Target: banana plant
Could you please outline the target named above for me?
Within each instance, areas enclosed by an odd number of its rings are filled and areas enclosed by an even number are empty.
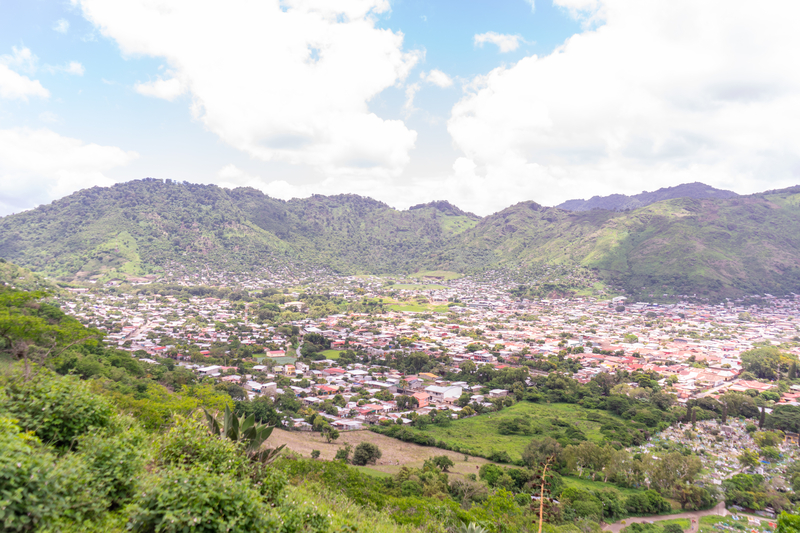
[[[230,439],[231,441],[243,443],[247,454],[252,461],[267,464],[273,462],[285,446],[284,444],[276,448],[269,448],[261,449],[262,445],[270,436],[275,427],[264,425],[257,425],[253,414],[247,417],[236,417],[227,405],[223,414],[219,419],[204,409],[209,430],[212,435]]]

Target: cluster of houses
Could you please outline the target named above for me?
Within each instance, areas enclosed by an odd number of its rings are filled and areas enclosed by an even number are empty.
[[[402,289],[386,285],[382,278],[346,278],[324,289],[329,293],[346,299],[379,298],[390,292],[395,299],[424,299],[439,312],[390,311],[382,314],[335,314],[319,318],[306,318],[291,322],[303,335],[314,332],[326,338],[334,350],[350,349],[378,358],[397,351],[422,352],[434,358],[445,357],[454,370],[468,361],[501,369],[565,352],[580,364],[574,378],[585,383],[598,373],[641,370],[656,372],[671,384],[680,401],[737,390],[771,390],[774,384],[739,378],[742,371],[740,354],[760,343],[780,345],[791,354],[800,356],[795,340],[800,333],[794,318],[800,315],[800,298],[763,297],[760,308],[734,300],[721,304],[684,303],[665,305],[627,302],[624,298],[605,300],[592,297],[544,300],[521,300],[511,296],[507,281],[466,278]],[[181,356],[170,349],[176,344],[196,346],[201,355],[212,356],[212,347],[226,344],[234,333],[242,345],[267,346],[265,352],[254,355],[267,374],[325,382],[301,392],[308,403],[359,382],[369,390],[412,391],[423,409],[435,405],[451,405],[463,392],[463,384],[443,384],[434,379],[419,381],[425,387],[399,386],[408,376],[381,375],[377,368],[364,364],[313,372],[289,356],[289,340],[274,327],[258,323],[245,306],[216,298],[193,298],[181,301],[173,297],[125,295],[110,291],[95,290],[78,292],[63,302],[65,309],[88,325],[107,329],[106,341],[131,351],[144,350],[150,356]],[[234,380],[220,368],[195,363],[191,369],[204,376]],[[252,394],[272,393],[277,387],[238,377]],[[800,392],[792,390],[782,394],[780,402],[797,403]],[[374,412],[392,412],[391,405],[375,404]],[[305,306],[300,299],[289,302],[300,312]],[[258,282],[250,279],[244,287],[256,290]],[[289,293],[286,298],[300,298],[301,292]],[[357,408],[345,408],[345,412],[361,413]]]

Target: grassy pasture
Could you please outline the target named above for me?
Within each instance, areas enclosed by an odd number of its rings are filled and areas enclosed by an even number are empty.
[[[440,270],[435,271],[421,271],[413,274],[409,277],[418,278],[422,278],[427,276],[434,277],[440,277],[447,281],[459,278],[463,276],[457,272]]]
[[[588,414],[600,415],[603,420],[613,419],[622,420],[611,415],[604,411],[590,410],[574,404],[542,404],[526,402],[520,402],[501,411],[453,421],[449,426],[443,427],[432,425],[426,427],[423,431],[437,440],[445,442],[449,445],[467,449],[476,454],[488,454],[493,450],[507,452],[513,460],[520,459],[523,451],[532,438],[538,438],[559,433],[568,427],[560,424],[567,424],[580,430],[589,440],[599,443],[603,441],[604,435],[599,431],[602,424],[588,419]],[[518,434],[504,435],[499,434],[498,427],[502,419],[518,417],[528,418],[534,435],[522,435]]]
[[[331,349],[329,350],[325,350],[321,352],[319,352],[327,358],[325,359],[335,360],[339,359],[341,351],[339,350],[335,350]]]
[[[391,289],[408,290],[438,290],[447,289],[448,287],[438,284],[395,284],[387,288]]]
[[[404,311],[417,312],[439,312],[444,313],[449,311],[449,307],[442,305],[421,304],[408,302],[401,302],[389,306],[389,310],[400,312]]]

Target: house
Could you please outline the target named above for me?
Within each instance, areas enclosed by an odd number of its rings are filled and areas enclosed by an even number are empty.
[[[220,374],[221,367],[216,365],[211,365],[213,366],[203,367],[198,369],[198,373],[204,376],[215,376]]]
[[[490,390],[489,395],[490,398],[498,398],[505,397],[508,395],[509,391],[502,389],[492,389],[494,390]]]
[[[431,402],[438,403],[444,403],[450,400],[451,402],[456,400],[462,395],[462,387],[448,386],[444,387],[438,386],[430,386],[425,388],[425,392],[429,394]]]
[[[430,397],[428,393],[424,392],[415,392],[412,396],[417,399],[419,408],[423,408],[428,406]]]
[[[326,385],[319,385],[315,387],[317,396],[320,397],[325,397],[329,396],[334,395],[338,392],[338,388],[333,387]]]

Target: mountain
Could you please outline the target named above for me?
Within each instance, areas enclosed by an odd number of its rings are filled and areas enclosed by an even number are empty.
[[[598,277],[638,297],[683,294],[722,296],[767,292],[779,295],[800,290],[800,187],[730,198],[677,198],[659,201],[631,211],[592,210],[575,212],[524,201],[483,219],[443,201],[423,204],[401,212],[375,200],[354,195],[320,196],[282,201],[250,188],[225,189],[215,186],[148,179],[81,191],[42,207],[0,219],[0,257],[62,280],[124,278],[157,273],[178,263],[192,269],[250,269],[278,264],[325,265],[342,273],[409,273],[425,270],[447,270],[465,273],[504,268],[534,272],[546,265],[592,269]]]
[[[104,275],[139,276],[156,272],[171,264],[228,269],[250,268],[276,262],[324,264],[344,272],[383,272],[416,271],[419,259],[446,245],[455,235],[475,225],[480,218],[446,204],[429,204],[406,211],[398,211],[378,201],[354,195],[321,196],[285,201],[271,198],[252,188],[225,189],[212,185],[201,185],[146,179],[119,184],[112,187],[87,189],[35,209],[0,219],[0,255],[37,271],[64,278],[96,278]]]
[[[739,294],[800,292],[800,186],[788,189],[726,199],[702,199],[682,198],[663,201],[629,212],[598,210],[574,212],[542,207],[532,202],[521,203],[485,218],[471,230],[464,232],[457,253],[465,255],[483,254],[486,262],[499,265],[546,263],[551,264],[576,263],[596,270],[605,279],[640,297],[665,294],[692,294],[730,296]]]
[[[726,199],[738,196],[738,194],[732,191],[717,189],[699,182],[695,182],[671,187],[663,188],[650,192],[645,191],[637,195],[629,196],[622,194],[615,194],[603,197],[595,196],[588,200],[578,199],[569,200],[556,207],[570,211],[586,211],[594,209],[602,209],[614,211],[620,211],[636,209],[661,201],[679,198],[692,198],[696,199],[709,198]]]

